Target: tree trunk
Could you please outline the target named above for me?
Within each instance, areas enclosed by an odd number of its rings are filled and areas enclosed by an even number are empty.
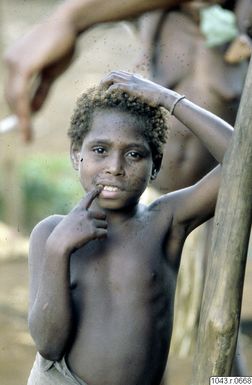
[[[203,297],[198,335],[193,372],[193,385],[208,385],[210,376],[229,376],[235,352],[240,315],[244,277],[252,214],[252,60],[251,60],[239,109],[233,138],[224,160],[222,180],[218,198],[215,216],[211,250],[207,270],[207,274]]]

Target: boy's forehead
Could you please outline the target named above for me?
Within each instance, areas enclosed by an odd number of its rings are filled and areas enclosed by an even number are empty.
[[[105,109],[96,109],[93,114],[93,117],[91,127],[91,131],[95,130],[99,131],[100,130],[104,131],[106,130],[110,130],[114,128],[118,130],[123,129],[125,132],[130,131],[130,133],[134,135],[134,132],[138,136],[144,134],[144,130],[143,119],[135,114],[129,111],[123,111],[119,109],[113,108],[107,108]]]
[[[100,109],[102,110],[95,111],[93,115],[92,120],[89,131],[83,140],[83,144],[85,143],[87,145],[91,143],[104,142],[121,146],[127,146],[135,144],[136,145],[150,149],[149,143],[144,133],[144,127],[143,123],[139,123],[137,117],[130,113],[126,111],[122,111],[115,109]]]

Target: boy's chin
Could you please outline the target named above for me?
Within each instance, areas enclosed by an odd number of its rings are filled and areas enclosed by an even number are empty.
[[[135,207],[138,203],[139,199],[130,200],[130,201],[117,200],[109,199],[105,199],[101,197],[98,198],[98,203],[101,208],[105,210],[109,210],[122,211],[128,210],[133,207]]]

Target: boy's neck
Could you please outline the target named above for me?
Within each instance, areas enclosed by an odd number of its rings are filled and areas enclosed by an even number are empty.
[[[133,206],[129,206],[119,210],[106,209],[102,209],[105,213],[108,224],[112,225],[119,225],[124,223],[136,216],[139,212],[141,205],[138,203]]]

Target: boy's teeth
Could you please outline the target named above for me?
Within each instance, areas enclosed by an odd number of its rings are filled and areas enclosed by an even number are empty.
[[[104,185],[103,190],[112,192],[117,191],[118,191],[118,188],[113,186],[105,186]]]

